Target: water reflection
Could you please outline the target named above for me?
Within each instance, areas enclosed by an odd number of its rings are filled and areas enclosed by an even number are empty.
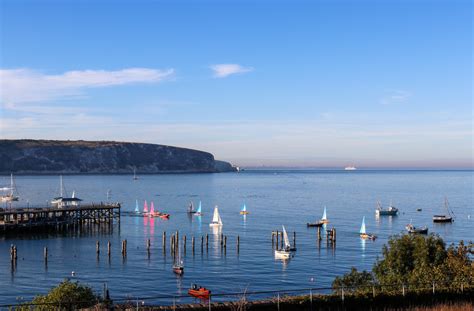
[[[366,244],[366,240],[364,239],[360,239],[362,254],[362,257],[365,257]]]

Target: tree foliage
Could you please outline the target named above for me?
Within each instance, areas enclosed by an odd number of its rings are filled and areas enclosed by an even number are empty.
[[[435,283],[454,288],[458,288],[462,285],[474,285],[474,263],[471,258],[472,250],[472,244],[467,246],[461,241],[458,246],[452,245],[447,248],[442,238],[436,235],[423,236],[419,235],[398,235],[389,239],[388,245],[384,245],[382,251],[382,258],[375,263],[371,274],[365,271],[360,272],[353,267],[350,272],[341,277],[336,277],[333,283],[333,289],[350,286],[385,285],[410,285],[415,288],[419,288],[435,282]]]
[[[99,301],[99,297],[94,294],[91,288],[85,285],[82,285],[77,282],[72,282],[68,280],[65,280],[57,286],[53,288],[45,295],[38,295],[31,302],[34,310],[77,310],[75,309],[90,307],[94,305]],[[30,310],[30,308],[21,308],[26,310],[26,309]]]

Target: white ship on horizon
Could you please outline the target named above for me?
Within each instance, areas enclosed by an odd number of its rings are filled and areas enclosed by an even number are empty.
[[[344,168],[346,171],[350,171],[357,170],[357,169],[354,165],[351,165],[347,166]]]

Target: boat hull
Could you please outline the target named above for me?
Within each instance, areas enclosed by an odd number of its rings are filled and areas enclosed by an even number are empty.
[[[442,215],[436,215],[434,216],[433,217],[433,222],[438,223],[449,223],[453,221],[453,218],[448,216]]]
[[[246,215],[250,213],[246,211],[245,211],[241,211],[240,214],[242,215]]]
[[[325,224],[322,222],[318,222],[314,223],[307,223],[307,227],[321,227]]]
[[[375,240],[376,238],[376,236],[371,234],[360,234],[360,238],[370,240]]]
[[[199,288],[201,289],[189,289],[188,292],[189,295],[194,297],[204,299],[208,299],[211,293],[212,292],[204,288]]]
[[[292,254],[288,251],[282,250],[275,250],[275,258],[278,259],[289,259],[291,255]]]
[[[173,272],[178,275],[180,275],[184,274],[184,268],[179,266],[175,266],[174,268],[173,266]]]

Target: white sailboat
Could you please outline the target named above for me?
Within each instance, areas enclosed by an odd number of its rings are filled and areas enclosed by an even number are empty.
[[[202,216],[202,208],[201,201],[199,201],[199,203],[198,208],[194,214],[196,216]]]
[[[138,204],[138,200],[136,200],[135,209],[134,211],[136,214],[140,214],[139,205]]]
[[[59,208],[68,207],[73,207],[78,206],[80,201],[83,201],[77,197],[76,198],[74,190],[71,197],[67,197],[66,191],[64,190],[63,179],[62,175],[60,175],[60,196],[58,197],[53,198],[51,202],[52,205]]]
[[[324,224],[325,224],[329,223],[329,219],[328,221],[327,216],[326,206],[325,205],[322,217],[320,222]]]
[[[286,230],[284,226],[282,226],[283,230],[284,248],[280,250],[276,249],[275,252],[275,258],[280,259],[289,259],[291,255],[291,247],[288,236]]]
[[[222,226],[223,224],[220,216],[218,211],[218,207],[216,206],[215,206],[213,217],[213,219],[211,223],[208,225],[213,226]]]
[[[376,236],[371,234],[369,234],[366,232],[365,217],[364,215],[362,222],[360,230],[360,237],[363,239],[368,239],[375,240]]]
[[[245,215],[250,213],[247,211],[246,204],[244,203],[242,208],[240,212],[241,215]]]
[[[15,187],[13,179],[13,174],[11,174],[10,183],[10,187],[4,187],[0,189],[0,190],[5,191],[9,191],[9,193],[1,196],[1,202],[7,202],[18,201],[19,199],[19,197],[14,195]]]

